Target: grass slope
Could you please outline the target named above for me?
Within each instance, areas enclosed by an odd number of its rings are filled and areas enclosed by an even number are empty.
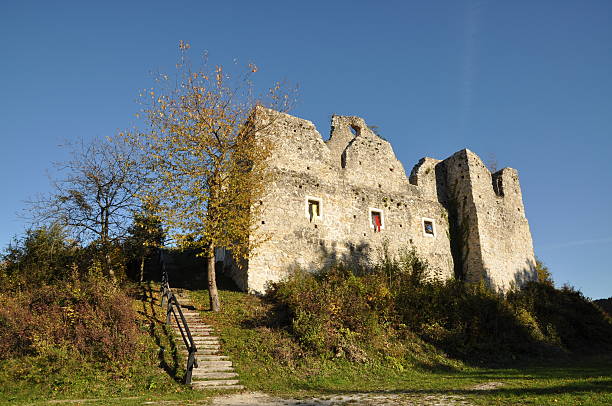
[[[415,338],[409,356],[400,358],[392,355],[377,356],[360,362],[350,362],[345,359],[314,356],[300,350],[299,346],[285,329],[274,324],[275,310],[273,305],[257,297],[238,292],[221,290],[221,297],[224,308],[221,313],[202,312],[204,318],[220,332],[224,353],[230,355],[241,380],[249,390],[259,390],[282,396],[302,397],[331,395],[335,393],[376,392],[388,391],[410,395],[446,394],[462,396],[477,404],[513,405],[518,404],[612,405],[612,359],[609,355],[600,357],[562,358],[534,363],[525,363],[502,368],[488,368],[474,367],[447,357],[439,351]],[[193,299],[203,309],[208,307],[207,291],[193,291]],[[499,382],[504,385],[492,390],[480,390],[473,388],[486,382]],[[389,353],[397,353],[391,347]]]
[[[211,394],[192,390],[181,383],[184,375],[184,360],[177,356],[176,345],[164,323],[164,316],[159,306],[159,292],[150,285],[142,285],[134,288],[134,308],[138,313],[140,329],[142,329],[143,351],[135,361],[127,365],[114,365],[82,362],[71,354],[58,350],[44,356],[27,356],[0,361],[0,404],[45,404],[50,401],[67,400],[74,400],[81,404],[89,403],[127,405],[140,405],[147,401],[162,400],[182,402],[209,399]]]

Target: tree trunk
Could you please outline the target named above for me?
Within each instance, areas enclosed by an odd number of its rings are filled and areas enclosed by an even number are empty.
[[[108,208],[102,208],[100,213],[101,217],[101,238],[103,253],[103,269],[110,277],[113,282],[117,282],[116,277],[114,270],[112,268],[110,253],[109,228],[108,212]]]
[[[143,282],[144,278],[144,271],[145,259],[145,255],[143,255],[141,256],[140,265],[140,282]]]
[[[215,261],[215,248],[212,242],[208,249],[207,257],[208,277],[208,287],[209,291],[210,301],[211,310],[215,312],[220,312],[220,302],[218,294],[216,282]]]

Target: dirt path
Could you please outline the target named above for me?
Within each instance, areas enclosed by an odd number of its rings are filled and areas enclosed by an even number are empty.
[[[250,406],[254,405],[269,406],[314,406],[345,405],[399,405],[448,406],[457,406],[472,405],[468,401],[459,396],[445,395],[426,395],[383,393],[359,393],[347,395],[332,395],[324,397],[306,399],[286,399],[273,397],[259,392],[244,393],[214,397],[211,404],[215,406]]]

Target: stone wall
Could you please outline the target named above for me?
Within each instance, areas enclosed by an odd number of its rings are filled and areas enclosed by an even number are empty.
[[[525,214],[517,170],[506,167],[492,175],[479,157],[466,149],[456,153],[443,162],[447,176],[449,208],[457,211],[450,216],[457,219],[457,244],[460,248],[462,259],[455,261],[461,264],[466,281],[475,282],[483,279],[493,288],[504,291],[514,286],[520,286],[525,282],[536,278],[534,253],[530,230]]]
[[[253,252],[249,260],[239,267],[233,264],[232,275],[242,289],[262,294],[268,282],[280,280],[296,269],[316,270],[340,261],[363,267],[378,260],[385,245],[392,254],[412,246],[430,265],[430,277],[442,279],[451,278],[455,271],[455,261],[469,281],[485,277],[496,287],[504,288],[517,278],[531,279],[529,264],[533,257],[529,229],[524,215],[516,171],[505,169],[492,176],[476,156],[467,150],[461,151],[444,161],[424,157],[413,169],[409,180],[402,165],[397,159],[390,144],[372,132],[362,118],[357,117],[333,116],[330,140],[324,142],[312,122],[285,114],[258,108],[257,119],[260,137],[267,137],[275,143],[275,149],[268,163],[275,176],[260,204],[263,208],[255,238],[263,237],[267,240]],[[309,216],[308,200],[319,202],[320,216]],[[457,237],[451,245],[451,238],[461,226],[469,231],[466,241]],[[377,230],[373,223],[371,211],[378,211],[382,216],[381,230]],[[493,189],[493,178],[503,187],[504,196],[497,196]],[[523,261],[524,275],[518,278],[519,259]],[[425,231],[425,222],[431,226],[433,235]],[[452,210],[457,200],[460,206],[460,211]]]

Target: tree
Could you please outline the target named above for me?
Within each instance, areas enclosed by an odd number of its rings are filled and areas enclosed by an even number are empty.
[[[52,193],[30,202],[32,212],[31,216],[36,224],[57,223],[67,228],[78,240],[98,245],[102,254],[103,269],[114,279],[115,275],[111,262],[112,245],[126,235],[134,211],[138,210],[140,206],[139,194],[146,183],[146,177],[137,163],[139,150],[133,145],[123,142],[123,138],[107,138],[102,140],[95,139],[88,143],[81,141],[75,144],[68,144],[71,149],[71,157],[68,161],[56,164],[60,175],[60,179],[52,179]]]
[[[257,115],[266,115],[266,110],[256,106],[265,106],[281,111],[287,111],[291,100],[278,82],[269,91],[265,102],[254,97],[252,77],[258,70],[253,64],[248,65],[246,72],[235,77],[227,73],[222,66],[209,67],[206,57],[199,69],[193,69],[188,57],[189,45],[181,41],[180,48],[181,57],[177,67],[177,79],[171,81],[167,75],[160,75],[157,88],[149,89],[143,111],[151,129],[138,137],[138,143],[146,153],[148,167],[153,171],[156,181],[151,184],[150,195],[160,200],[161,219],[169,225],[169,231],[179,246],[196,248],[206,257],[211,309],[219,312],[220,307],[215,278],[215,247],[228,248],[236,259],[246,258],[259,242],[252,237],[256,227],[253,212],[258,210],[257,203],[271,174],[266,169],[266,160],[273,146],[270,142],[256,136]]]
[[[133,224],[128,231],[129,234],[126,240],[125,245],[131,257],[137,259],[139,264],[139,281],[143,283],[144,277],[144,267],[146,258],[152,254],[155,249],[159,249],[163,244],[165,239],[165,233],[163,229],[161,220],[157,214],[156,206],[146,205],[141,211],[134,214]]]
[[[73,269],[78,266],[80,250],[75,241],[70,241],[62,227],[56,224],[50,226],[27,230],[22,238],[15,238],[11,244],[5,249],[0,266],[0,289],[14,289],[19,290],[50,283],[68,277]]]
[[[535,267],[537,274],[537,281],[551,286],[554,286],[554,282],[552,278],[552,276],[548,268],[540,259],[536,258],[536,267]]]

